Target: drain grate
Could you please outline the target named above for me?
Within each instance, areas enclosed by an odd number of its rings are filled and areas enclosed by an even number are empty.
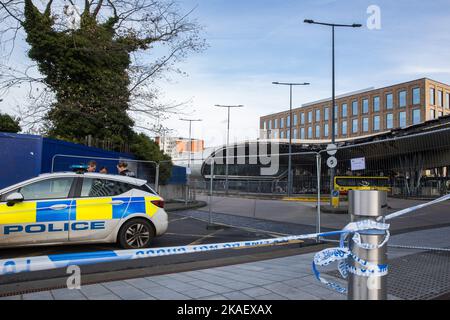
[[[403,299],[414,300],[421,300],[432,299],[444,294],[450,292],[450,252],[438,251],[423,252],[392,259],[390,262],[390,273],[388,277],[388,292]]]
[[[404,299],[411,300],[426,300],[433,299],[450,292],[450,252],[444,251],[427,251],[391,259],[389,261],[388,288],[388,294]],[[340,276],[338,271],[332,271],[327,273],[336,277]]]

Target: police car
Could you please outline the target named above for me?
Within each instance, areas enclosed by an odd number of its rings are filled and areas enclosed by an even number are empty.
[[[168,217],[164,209],[164,200],[143,180],[125,176],[94,173],[85,173],[66,172],[60,173],[43,174],[37,177],[0,190],[0,247],[85,243],[116,242],[124,248],[139,248],[148,247],[154,237],[164,234],[168,226]]]

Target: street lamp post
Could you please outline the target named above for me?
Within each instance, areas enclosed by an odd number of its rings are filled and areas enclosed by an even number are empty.
[[[190,168],[191,159],[192,149],[192,143],[191,134],[192,122],[195,122],[202,121],[202,119],[179,119],[182,121],[188,121],[189,123],[189,151],[188,164],[188,168]]]
[[[188,165],[189,171],[190,169],[191,158],[192,150],[192,145],[191,132],[192,122],[194,122],[203,121],[200,119],[179,119],[182,121],[188,121],[189,123],[189,150]],[[188,193],[189,179],[189,175],[187,175],[188,185],[186,188],[185,206],[186,205],[187,207],[188,197]],[[190,175],[190,172],[189,173]]]
[[[242,105],[215,105],[215,107],[219,107],[226,108],[228,109],[227,128],[227,134],[225,162],[225,193],[228,194],[228,168],[228,153],[229,141],[230,121],[230,109],[233,108],[238,108],[245,107]]]
[[[290,88],[290,98],[289,119],[289,145],[288,166],[288,196],[289,198],[292,194],[292,161],[291,157],[292,149],[292,87],[295,86],[305,85],[309,85],[311,83],[304,82],[306,83],[296,83],[276,82],[272,82],[272,84],[279,85],[288,85]]]
[[[332,107],[331,105],[332,113],[332,128],[331,133],[332,131],[331,140],[332,144],[335,144],[335,115],[336,117],[335,110],[335,27],[345,27],[358,28],[362,26],[361,24],[339,24],[329,23],[317,22],[313,20],[309,19],[304,19],[304,23],[321,25],[328,26],[332,28]],[[330,190],[332,194],[333,188],[334,173],[334,168],[330,168]],[[332,196],[329,200],[331,201]]]

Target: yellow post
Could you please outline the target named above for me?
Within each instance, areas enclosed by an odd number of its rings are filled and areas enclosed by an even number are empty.
[[[332,195],[332,199],[331,203],[333,208],[338,208],[339,206],[339,191],[337,190],[333,190]]]

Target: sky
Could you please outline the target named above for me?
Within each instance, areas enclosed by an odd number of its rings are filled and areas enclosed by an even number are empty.
[[[215,108],[214,104],[231,105],[241,104],[245,107],[231,110],[230,141],[239,141],[258,138],[259,133],[259,118],[264,115],[289,109],[289,87],[272,85],[272,81],[289,82],[310,82],[311,86],[294,88],[293,101],[294,107],[331,96],[331,31],[328,27],[303,23],[304,19],[347,24],[362,23],[362,28],[336,28],[336,95],[371,87],[381,87],[405,81],[426,77],[450,84],[450,0],[421,1],[417,0],[179,0],[182,9],[188,11],[195,7],[191,17],[196,19],[203,27],[203,34],[209,46],[204,52],[192,54],[182,63],[178,65],[188,76],[171,75],[169,81],[163,80],[157,83],[167,101],[190,101],[183,114],[174,115],[162,124],[173,129],[173,135],[188,137],[188,123],[178,120],[182,118],[196,118],[204,121],[193,123],[192,137],[206,140],[206,147],[222,145],[226,142],[227,109]],[[371,4],[380,8],[380,29],[369,29],[366,23],[371,14],[366,11]],[[1,106],[2,110],[12,109],[13,103],[20,103],[21,93],[16,91],[13,96],[6,97]]]

